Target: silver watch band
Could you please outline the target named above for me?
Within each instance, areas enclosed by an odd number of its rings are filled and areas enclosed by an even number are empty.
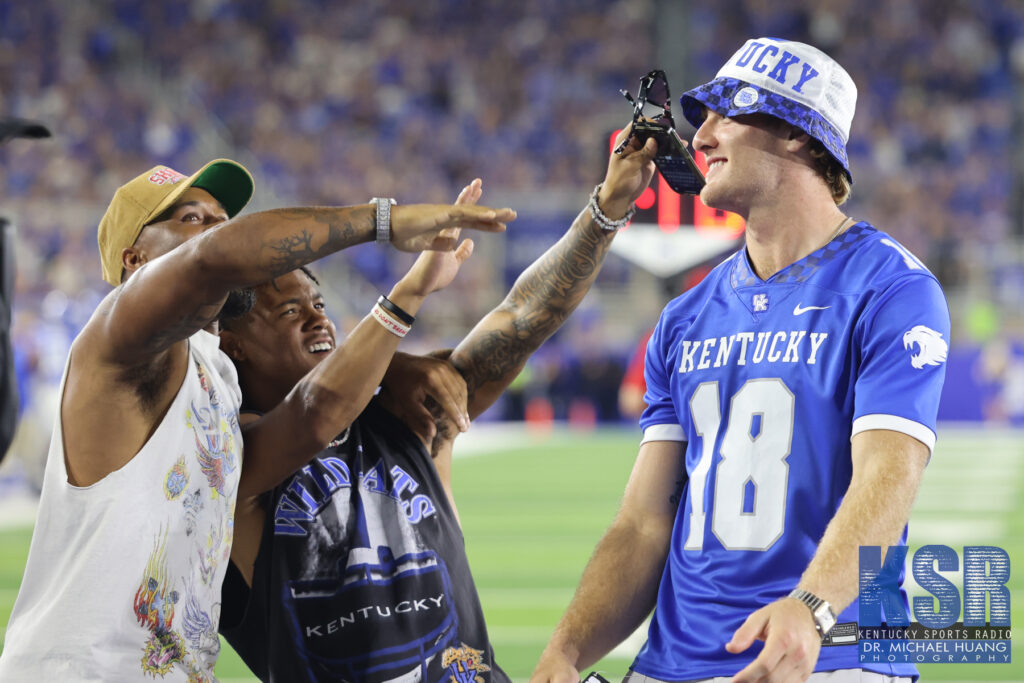
[[[391,242],[391,206],[398,204],[395,199],[391,198],[374,197],[369,202],[376,205],[376,242],[385,244]]]
[[[828,602],[808,591],[796,588],[787,596],[796,599],[805,604],[811,611],[816,628],[821,636],[824,637],[836,623],[836,616]]]

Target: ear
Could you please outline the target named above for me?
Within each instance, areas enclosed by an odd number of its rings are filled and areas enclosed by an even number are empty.
[[[789,151],[795,152],[799,151],[810,143],[811,137],[804,131],[794,126],[790,128],[786,142],[786,146]]]
[[[122,267],[126,274],[126,276],[137,270],[149,260],[144,252],[134,245],[123,249],[121,256]]]
[[[240,363],[246,361],[246,356],[242,342],[238,335],[231,331],[222,327],[219,334],[220,342],[220,349],[236,363]]]

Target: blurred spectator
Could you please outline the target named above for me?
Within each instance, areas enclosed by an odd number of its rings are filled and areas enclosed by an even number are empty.
[[[653,333],[652,327],[640,340],[629,359],[626,370],[618,389],[618,406],[620,414],[627,419],[634,420],[638,419],[647,406],[644,398],[646,387],[644,372],[646,351],[648,342]]]
[[[849,149],[855,181],[850,214],[875,222],[918,254],[939,276],[955,307],[961,291],[992,291],[1008,320],[1006,328],[1021,330],[1022,267],[1005,247],[1012,235],[1015,109],[1024,70],[1024,5],[1016,0],[864,0],[854,4],[830,0],[726,0],[691,4],[686,28],[688,64],[656,64],[657,45],[623,37],[655,34],[657,0],[500,1],[392,0],[380,3],[332,3],[321,0],[190,0],[178,3],[101,0],[85,3],[0,0],[0,112],[50,121],[60,134],[47,148],[10,145],[0,149],[0,191],[4,211],[18,227],[17,336],[33,382],[43,384],[103,291],[95,245],[95,227],[118,180],[159,162],[188,167],[214,155],[242,156],[255,171],[259,196],[279,204],[352,203],[381,195],[447,202],[473,176],[483,177],[488,194],[532,198],[569,195],[572,205],[592,187],[603,167],[604,139],[629,111],[617,93],[655,65],[666,69],[675,93],[705,79],[750,35],[774,35],[817,44],[847,65],[861,92]],[[455,283],[453,314],[432,309],[417,326],[425,349],[446,344],[491,307],[505,287],[502,248],[480,243],[480,250]],[[368,297],[403,264],[368,245],[316,267],[340,298]],[[605,335],[585,340],[588,351],[620,358],[654,321],[617,309]],[[611,259],[597,286],[629,286],[628,272]],[[515,208],[543,219],[543,210],[524,201]],[[566,344],[566,367],[579,362],[576,345]],[[596,364],[578,377],[599,378],[603,371]],[[31,385],[25,410],[34,411]],[[552,220],[552,240],[563,223]],[[514,228],[505,239],[515,249]]]

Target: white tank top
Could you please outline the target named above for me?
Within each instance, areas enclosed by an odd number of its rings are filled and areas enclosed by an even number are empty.
[[[201,331],[190,339],[190,360],[185,379],[161,423],[144,446],[127,464],[89,487],[74,487],[67,482],[61,421],[58,413],[47,461],[39,509],[24,577],[11,617],[0,661],[0,681],[120,681],[124,680],[211,681],[219,649],[218,628],[221,586],[230,553],[235,502],[241,466],[242,442],[237,417],[241,396],[234,367],[219,349],[217,336]]]

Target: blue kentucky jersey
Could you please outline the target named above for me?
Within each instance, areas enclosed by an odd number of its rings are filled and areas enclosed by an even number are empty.
[[[649,637],[632,667],[639,673],[669,681],[735,674],[761,651],[760,641],[738,656],[723,648],[751,612],[790,593],[807,567],[852,478],[851,436],[863,430],[886,429],[906,433],[932,447],[950,329],[947,305],[935,277],[898,242],[866,223],[858,223],[827,245],[763,281],[754,274],[743,249],[719,266],[698,286],[668,304],[649,343],[646,359],[647,408],[641,420],[645,441],[686,441],[687,489],[676,518]],[[895,675],[917,675],[912,665],[859,664],[856,645],[823,646],[816,671],[859,667]],[[857,601],[838,616],[844,632],[856,633]]]

